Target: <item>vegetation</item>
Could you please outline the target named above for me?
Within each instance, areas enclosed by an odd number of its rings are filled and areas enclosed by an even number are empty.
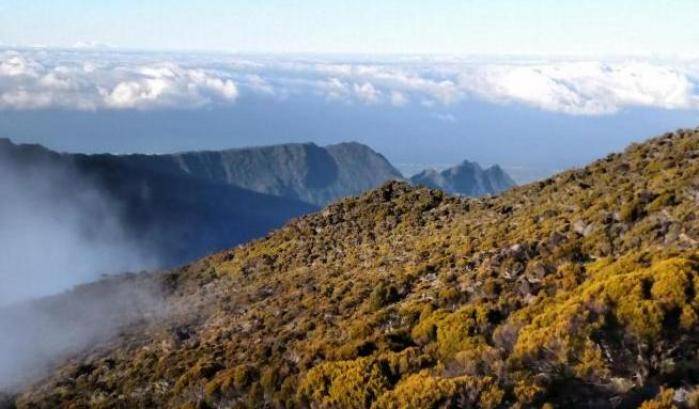
[[[49,378],[24,392],[16,401],[19,408],[87,407],[106,408],[139,407],[219,408],[228,407],[393,408],[569,408],[690,408],[699,404],[699,219],[699,131],[683,130],[629,147],[623,154],[613,154],[582,169],[568,171],[546,180],[510,190],[499,196],[480,199],[454,198],[441,192],[393,182],[360,197],[337,202],[319,213],[298,219],[261,240],[204,259],[180,269],[154,276],[169,289],[169,318],[128,328],[118,338],[62,366]]]

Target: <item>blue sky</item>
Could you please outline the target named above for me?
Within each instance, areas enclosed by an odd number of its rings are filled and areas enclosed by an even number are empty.
[[[639,55],[685,56],[698,54],[699,32],[699,2],[695,0],[439,0],[428,1],[406,0],[359,1],[297,0],[232,1],[134,0],[111,1],[105,0],[0,0],[0,42],[6,45],[72,46],[77,43],[100,43],[120,47],[144,49],[218,50],[250,52],[379,53],[500,54],[589,55]]]

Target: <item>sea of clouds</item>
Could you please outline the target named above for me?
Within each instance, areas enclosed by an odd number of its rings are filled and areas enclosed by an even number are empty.
[[[657,61],[634,59],[617,59],[605,61],[567,59],[563,60],[513,58],[401,57],[281,56],[218,54],[131,52],[114,50],[66,49],[2,49],[0,53],[0,109],[20,110],[50,108],[74,110],[199,108],[215,105],[234,104],[247,94],[282,99],[297,95],[321,97],[332,103],[402,106],[413,104],[429,107],[441,105],[449,106],[467,99],[475,99],[500,104],[520,104],[546,111],[575,115],[608,115],[628,107],[693,110],[699,108],[699,61]]]

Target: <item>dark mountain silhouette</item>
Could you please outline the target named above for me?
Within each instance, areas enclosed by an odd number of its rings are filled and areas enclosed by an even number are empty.
[[[20,173],[43,172],[65,172],[73,175],[77,179],[87,179],[90,186],[108,197],[118,211],[120,220],[126,232],[133,239],[157,253],[158,258],[166,265],[178,264],[206,254],[260,237],[294,217],[316,210],[314,205],[284,197],[260,193],[210,179],[194,177],[182,172],[170,172],[167,168],[149,163],[145,157],[106,155],[60,154],[46,149],[38,145],[16,145],[6,139],[0,139],[0,160],[16,169]],[[79,194],[84,185],[67,184],[58,188],[66,196]]]
[[[501,169],[498,165],[494,165],[484,170],[475,162],[464,161],[458,165],[440,172],[433,169],[429,169],[421,172],[411,177],[410,180],[413,184],[427,187],[440,189],[449,193],[475,197],[490,194],[496,194],[508,189],[516,184],[509,175]]]
[[[41,168],[41,163],[68,169],[91,180],[98,189],[104,191],[120,210],[121,219],[134,240],[149,244],[166,264],[179,263],[259,237],[293,217],[315,210],[319,206],[344,197],[359,194],[390,180],[399,180],[403,177],[384,157],[362,144],[350,142],[322,147],[310,143],[159,155],[65,154],[53,152],[38,145],[16,145],[6,139],[0,139],[0,153],[5,161],[27,171]],[[443,189],[448,192],[473,196],[496,193],[512,185],[511,179],[497,166],[482,171],[477,164],[466,163],[441,173],[425,172],[412,178],[414,183]],[[66,192],[78,193],[78,186],[65,186]]]
[[[213,151],[189,152],[166,155],[128,155],[118,157],[134,168],[168,174],[183,175],[219,184],[235,186],[262,193],[285,197],[317,205],[323,205],[340,198],[362,193],[392,179],[402,179],[401,174],[381,155],[362,144],[350,142],[321,147],[312,143],[292,144]]]

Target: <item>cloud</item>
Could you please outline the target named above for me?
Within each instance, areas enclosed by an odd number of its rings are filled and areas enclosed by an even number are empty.
[[[0,246],[4,249],[0,262],[0,306],[61,291],[83,282],[93,281],[102,274],[152,267],[159,263],[152,257],[149,244],[138,240],[127,231],[122,220],[121,209],[113,203],[113,199],[91,180],[69,165],[54,161],[49,157],[32,157],[31,161],[14,155],[21,150],[8,150],[0,145],[0,198]]]
[[[73,43],[72,48],[81,49],[105,49],[110,48],[112,47],[108,44],[103,43],[94,41],[78,41],[78,42]]]
[[[134,108],[139,109],[177,107],[197,107],[216,102],[234,101],[238,95],[238,89],[234,82],[229,79],[222,79],[211,75],[202,70],[183,69],[173,64],[160,66],[148,66],[140,67],[128,77],[132,79],[119,82],[111,89],[100,88],[100,94],[106,107],[111,108]]]
[[[364,86],[368,83],[379,94],[384,93],[394,95],[402,95],[395,98],[389,98],[388,102],[395,105],[404,105],[409,101],[408,94],[413,93],[425,95],[445,105],[451,104],[457,101],[460,97],[457,85],[450,79],[435,77],[433,72],[420,72],[412,65],[400,65],[390,64],[386,65],[350,64],[321,63],[285,64],[284,67],[291,70],[313,76],[331,75],[335,80],[358,83],[357,87]],[[357,100],[373,104],[377,102],[375,98],[366,99],[367,93],[355,92]]]
[[[319,81],[317,87],[323,96],[330,100],[343,100],[347,98],[350,94],[349,85],[336,78],[328,78],[330,79]]]
[[[25,49],[0,52],[0,109],[64,108],[81,110],[198,108],[203,106],[229,104],[238,100],[241,93],[282,99],[294,96],[325,99],[329,103],[356,103],[376,106],[387,105],[402,107],[413,105],[428,110],[455,105],[468,98],[491,103],[523,105],[542,110],[572,115],[609,115],[630,107],[646,107],[664,109],[699,109],[699,96],[696,85],[699,80],[699,61],[670,62],[630,61],[579,61],[503,60],[498,62],[463,58],[380,58],[356,60],[348,57],[294,57],[185,54],[132,53],[109,49],[56,50],[50,49]]]
[[[677,64],[636,61],[601,62],[597,61],[543,61],[491,62],[456,58],[444,59],[397,59],[369,64],[365,61],[358,63],[347,62],[337,63],[320,60],[313,61],[267,60],[255,69],[269,70],[276,79],[274,87],[292,87],[292,93],[302,94],[304,82],[298,79],[315,79],[320,93],[330,100],[353,101],[375,105],[384,103],[402,107],[418,100],[427,109],[454,105],[468,97],[503,104],[521,104],[548,111],[574,115],[608,115],[629,107],[646,107],[666,109],[698,109],[699,103],[695,84],[699,75],[699,65],[695,62]]]
[[[402,92],[396,91],[392,91],[390,97],[391,105],[398,107],[400,107],[406,105],[409,101],[409,99]]]
[[[238,87],[232,79],[218,72],[195,67],[188,67],[170,61],[140,61],[136,59],[115,62],[108,58],[95,62],[85,58],[102,57],[99,53],[82,55],[76,52],[65,55],[55,55],[56,51],[25,51],[21,54],[13,50],[0,54],[0,109],[22,109],[59,108],[83,110],[112,109],[141,109],[194,108],[217,103],[230,103],[236,100],[239,94]]]
[[[634,62],[614,64],[608,64],[597,62],[576,62],[568,63],[525,66],[490,66],[479,68],[470,73],[462,74],[459,79],[460,86],[465,90],[494,101],[522,103],[545,110],[577,115],[589,115],[612,114],[625,107],[651,107],[667,109],[694,109],[698,107],[695,86],[686,73],[679,69],[667,66]]]
[[[449,113],[434,113],[432,116],[436,119],[443,122],[450,123],[455,123],[458,121],[456,117],[453,114]]]
[[[33,78],[37,76],[37,71],[43,70],[43,66],[34,61],[26,59],[21,55],[15,52],[6,52],[0,62],[0,76],[9,77],[31,77]]]
[[[276,93],[274,88],[269,82],[259,75],[255,74],[251,74],[246,77],[246,85],[257,93],[271,95],[275,95]]]
[[[367,104],[374,104],[378,103],[381,96],[381,92],[375,88],[372,84],[368,82],[364,82],[363,84],[353,84],[353,90],[355,95],[357,99]]]

